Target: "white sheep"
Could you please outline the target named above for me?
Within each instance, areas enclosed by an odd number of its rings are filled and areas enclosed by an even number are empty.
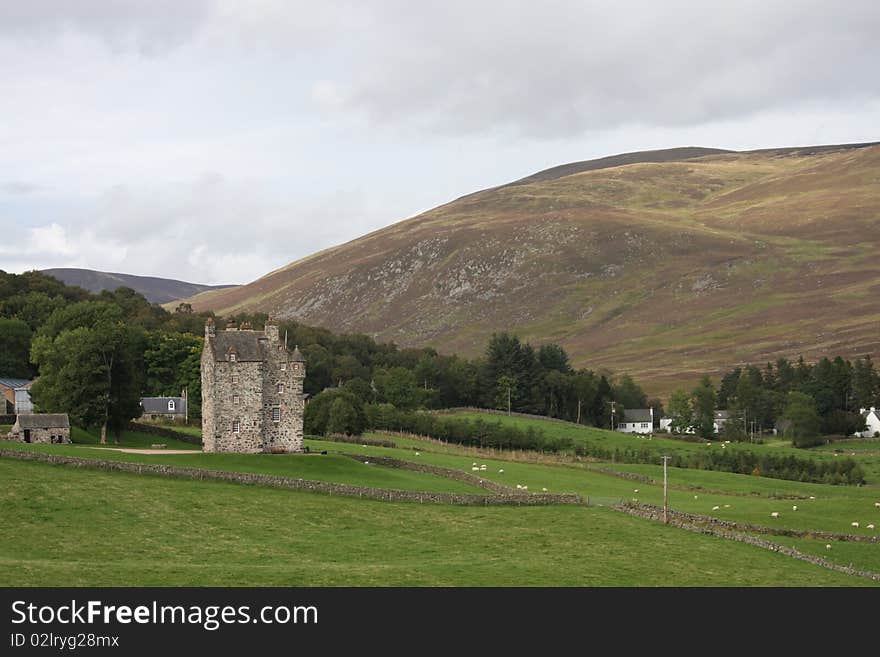
[[[726,504],[725,503],[724,508],[730,508],[730,504]]]
[[[369,465],[369,461],[364,461],[365,466],[366,465]]]
[[[478,463],[474,462],[473,461],[472,466],[477,466],[477,464]]]
[[[548,492],[548,489],[546,487],[542,487],[542,492]]]
[[[486,465],[482,465],[479,469],[481,470],[479,471],[485,471],[487,470],[487,466]]]
[[[527,485],[523,485],[522,488],[522,490],[528,490],[528,486]]]
[[[872,523],[873,524],[869,524],[865,527],[868,529],[873,530],[875,529],[875,525]]]
[[[798,506],[797,505],[793,505],[792,508],[793,511],[797,511],[798,510]]]
[[[698,496],[696,495],[694,495],[694,499],[698,499]]]
[[[880,502],[875,502],[874,505],[875,507],[880,508]]]
[[[830,550],[832,546],[830,545],[832,544],[826,544],[825,548]]]
[[[720,506],[716,505],[717,506],[713,506],[712,510],[715,511],[719,510],[720,508]]]
[[[479,467],[474,466],[473,468],[472,466],[472,471],[478,471],[480,470]]]
[[[639,489],[633,489],[635,490],[632,492],[637,493],[639,492]]]
[[[415,452],[415,456],[420,456],[420,452]]]
[[[853,527],[858,528],[860,526],[859,522],[852,522],[851,525]]]
[[[778,518],[779,517],[779,513],[777,512],[773,512],[769,515],[774,518]]]
[[[519,484],[517,484],[516,487],[518,489],[522,489],[522,486]]]
[[[815,496],[809,496],[810,501],[811,500],[815,500],[816,499]]]
[[[504,473],[504,469],[499,469],[499,474],[503,474]]]

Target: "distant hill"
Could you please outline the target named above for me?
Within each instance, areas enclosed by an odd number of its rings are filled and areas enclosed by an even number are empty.
[[[118,273],[112,273],[76,268],[54,268],[42,270],[43,274],[51,276],[68,285],[78,286],[95,293],[105,290],[113,290],[122,286],[130,287],[141,294],[152,303],[167,303],[211,290],[217,290],[235,287],[230,285],[211,286],[155,277],[149,277]]]
[[[771,361],[781,356],[880,355],[880,144],[778,148],[746,152],[691,148],[633,153],[554,167],[506,185],[473,193],[409,219],[302,259],[241,287],[207,292],[191,299],[195,309],[219,312],[261,311],[338,331],[358,331],[405,346],[431,345],[444,353],[478,354],[493,331],[508,329],[535,343],[553,341],[564,345],[576,365],[632,372],[652,391],[664,394],[677,384],[692,384],[702,373],[717,374],[739,363]]]

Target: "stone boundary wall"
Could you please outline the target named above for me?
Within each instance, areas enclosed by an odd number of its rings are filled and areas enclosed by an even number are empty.
[[[802,530],[782,528],[776,528],[724,520],[680,511],[668,510],[669,519],[675,518],[680,521],[698,525],[710,525],[731,530],[739,530],[744,532],[812,539],[831,540],[846,542],[880,543],[880,537],[829,532],[820,530]],[[657,519],[662,519],[662,507],[641,503],[624,502],[622,506],[636,509]]]
[[[173,430],[165,427],[135,422],[129,422],[125,427],[130,431],[174,439],[192,444],[202,446],[202,441],[200,438],[179,432]]]
[[[0,457],[93,469],[205,481],[222,481],[234,483],[264,486],[394,502],[411,502],[474,506],[541,506],[561,504],[580,505],[584,502],[579,495],[541,494],[522,494],[488,495],[397,490],[291,478],[273,475],[209,470],[179,466],[93,459],[10,449],[0,449]]]
[[[727,530],[708,527],[691,523],[679,518],[683,514],[676,513],[676,518],[671,511],[669,517],[669,524],[683,530],[710,535],[751,545],[792,557],[822,567],[835,571],[866,578],[876,581],[880,581],[880,573],[871,572],[840,565],[819,557],[803,553],[798,550],[784,546],[756,537]],[[632,515],[651,520],[662,521],[662,509],[648,505],[640,505],[629,503],[625,503],[612,508]]]
[[[342,455],[363,463],[367,462],[386,467],[397,468],[426,474],[430,474],[476,486],[502,495],[517,495],[516,490],[502,484],[462,471],[435,465],[415,463],[388,457],[372,457],[361,455],[344,453]]]
[[[351,436],[340,434],[330,434],[326,436],[307,436],[312,439],[318,440],[370,446],[390,448],[396,448],[397,444],[390,440],[371,438],[364,436]]]

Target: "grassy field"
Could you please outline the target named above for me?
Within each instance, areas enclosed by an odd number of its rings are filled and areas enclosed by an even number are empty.
[[[74,431],[75,445],[30,445],[2,442],[3,447],[87,457],[283,475],[291,477],[409,490],[487,493],[466,484],[426,474],[363,464],[343,456],[342,452],[391,457],[471,472],[474,463],[488,466],[478,475],[511,487],[528,486],[529,492],[578,493],[589,500],[589,507],[483,508],[379,502],[211,482],[195,482],[0,460],[0,480],[4,481],[0,521],[6,530],[0,536],[0,583],[112,585],[130,581],[140,585],[546,585],[550,586],[659,585],[859,585],[872,583],[741,544],[687,532],[616,512],[610,507],[625,500],[662,505],[662,470],[660,466],[586,462],[479,450],[394,436],[395,449],[308,439],[311,455],[133,454],[95,446],[95,435]],[[813,484],[720,472],[669,468],[671,509],[783,531],[788,529],[878,536],[880,488]],[[839,564],[880,572],[880,543],[794,538],[772,533],[762,537]],[[684,449],[706,449],[705,445],[642,438],[541,420],[501,417],[582,440],[601,441],[610,448],[668,442]],[[624,472],[652,478],[653,483],[624,479]],[[123,436],[123,444],[136,442],[144,435]],[[779,445],[761,445],[751,449],[792,449]],[[817,458],[835,458],[826,450],[819,450]]]
[[[496,421],[523,429],[530,427],[544,431],[548,435],[570,438],[574,444],[608,450],[646,450],[657,457],[664,455],[685,457],[709,450],[725,450],[729,452],[748,451],[752,453],[815,459],[818,463],[848,455],[856,450],[838,446],[831,449],[800,449],[792,447],[788,441],[776,440],[764,444],[734,443],[723,445],[722,441],[690,442],[656,435],[650,438],[590,427],[558,422],[549,422],[540,418],[527,418],[466,411],[454,413],[454,417],[473,421],[478,419],[489,422]],[[866,480],[870,483],[880,483],[880,453],[863,456],[857,460],[864,470]],[[833,449],[843,449],[843,454],[836,453]]]
[[[142,463],[163,464],[214,470],[267,474],[303,479],[394,489],[436,492],[454,492],[484,494],[485,490],[460,482],[432,475],[391,468],[368,465],[337,454],[281,455],[214,453],[182,454],[131,454],[111,449],[98,449],[75,445],[29,445],[11,442],[0,442],[1,447],[89,458]]]
[[[870,581],[833,572],[768,551],[652,523],[598,507],[477,508],[378,502],[221,483],[184,481],[68,468],[35,463],[0,460],[0,524],[0,585],[205,586],[406,586],[868,586]]]
[[[96,430],[87,430],[76,427],[71,427],[71,439],[73,443],[85,444],[109,448],[121,447],[126,448],[149,449],[154,444],[165,444],[167,449],[184,449],[188,450],[201,449],[198,445],[171,438],[132,431],[123,431],[118,438],[111,434],[107,436],[107,445],[100,445],[100,432]]]

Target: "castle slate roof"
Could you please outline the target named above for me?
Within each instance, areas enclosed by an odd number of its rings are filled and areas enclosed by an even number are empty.
[[[41,429],[70,428],[69,419],[66,413],[58,414],[22,414],[17,416],[17,423],[21,429]]]
[[[140,401],[142,407],[145,413],[164,414],[173,413],[184,414],[186,410],[186,400],[181,397],[143,397]],[[175,402],[175,411],[168,411],[168,403],[171,399]]]
[[[652,422],[651,409],[625,409],[625,421],[630,423],[639,422]]]
[[[234,350],[236,354],[236,360],[242,362],[258,362],[266,360],[259,338],[265,339],[265,333],[261,331],[218,331],[212,341],[215,361],[226,361],[229,350]]]

